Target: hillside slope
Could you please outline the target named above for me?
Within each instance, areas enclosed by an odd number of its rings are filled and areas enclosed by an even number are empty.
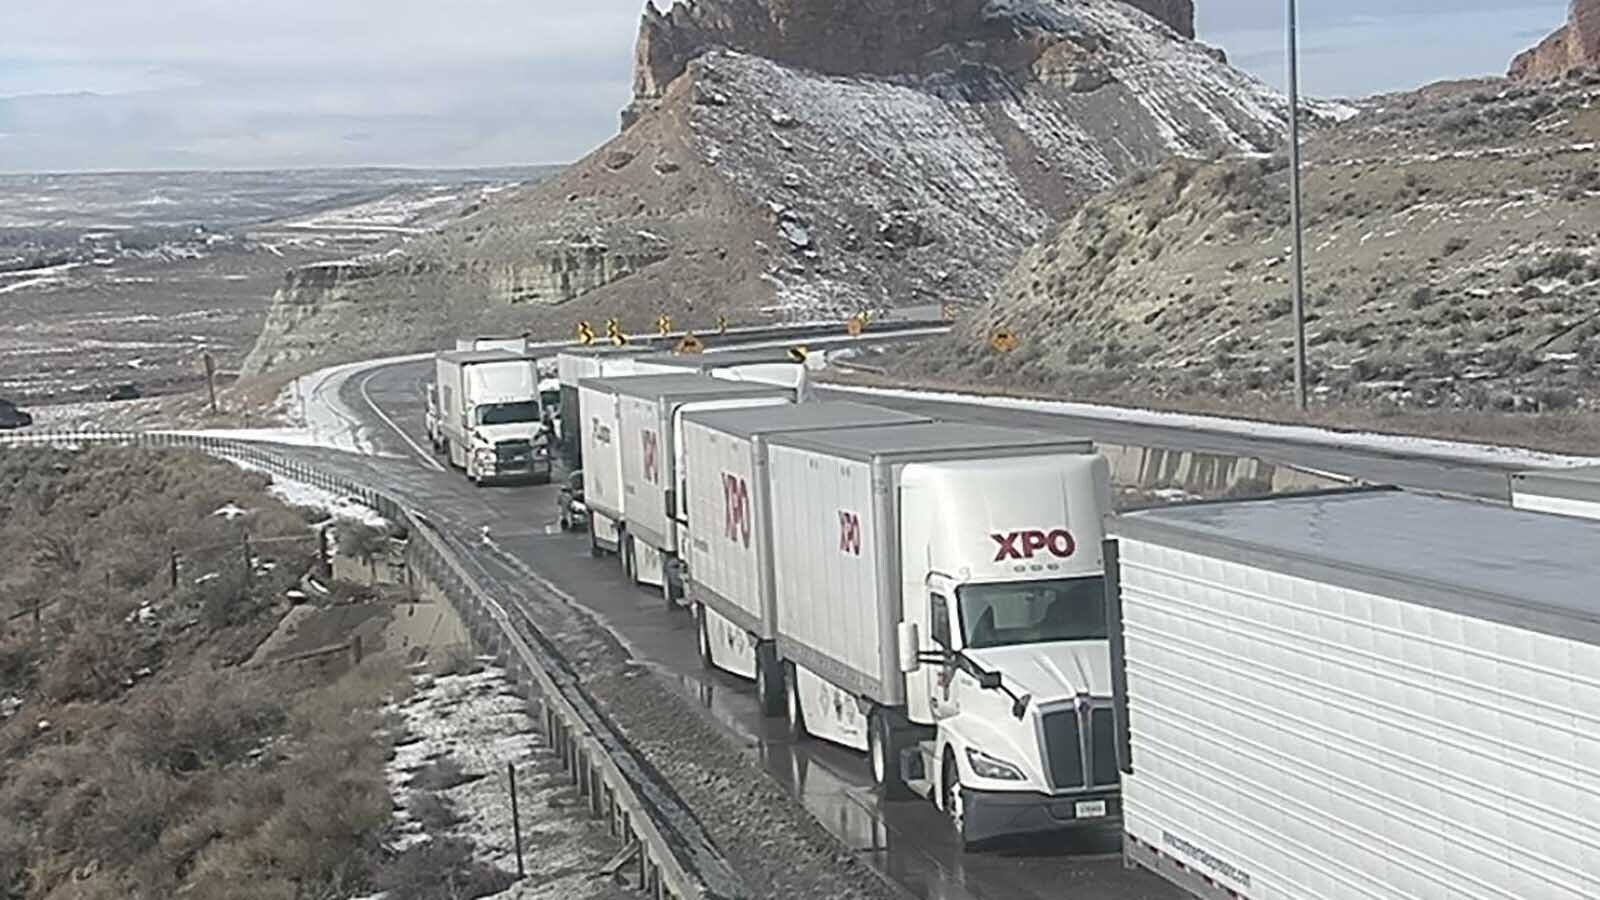
[[[1595,163],[1600,133],[1600,74],[1537,87],[1496,81],[1447,85],[1368,101],[1360,116],[1310,139],[1305,182],[1308,324],[1314,389],[1323,404],[1419,409],[1562,410],[1594,397],[1600,370],[1600,169]],[[1250,397],[1285,396],[1292,376],[1287,168],[1282,158],[1173,163],[1098,197],[1025,256],[990,302],[942,349],[919,360],[917,370],[953,379],[1133,401],[1252,408]],[[1015,330],[1023,345],[1008,356],[986,346],[996,329]]]
[[[803,318],[861,308],[982,299],[1024,247],[1083,199],[1170,156],[1265,150],[1281,142],[1283,105],[1278,96],[1164,22],[1116,0],[874,0],[858,27],[886,32],[852,37],[863,47],[899,46],[903,64],[887,67],[870,53],[855,63],[824,51],[836,35],[797,28],[855,8],[843,0],[700,0],[688,25],[649,10],[642,33],[639,90],[624,132],[552,181],[503,195],[432,237],[348,264],[294,272],[279,294],[247,373],[303,361],[430,345],[472,329],[567,333],[578,319],[618,315],[637,329],[666,312],[683,324],[707,323],[717,315]],[[945,13],[926,19],[915,43],[887,32],[929,6]],[[753,51],[699,48],[703,20],[728,24],[716,43]],[[832,75],[798,67],[807,58],[826,60]],[[666,43],[687,61],[661,63]]]

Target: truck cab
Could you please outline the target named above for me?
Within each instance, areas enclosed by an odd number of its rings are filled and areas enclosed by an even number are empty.
[[[479,485],[520,479],[548,484],[553,472],[552,443],[539,394],[536,360],[504,350],[447,352],[437,357],[437,369],[429,434],[447,452],[452,465],[465,471],[469,480]]]

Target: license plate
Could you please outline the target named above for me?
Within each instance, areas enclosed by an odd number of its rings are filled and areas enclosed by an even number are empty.
[[[1107,813],[1106,801],[1102,800],[1094,801],[1080,801],[1075,803],[1075,818],[1089,818],[1104,817]]]

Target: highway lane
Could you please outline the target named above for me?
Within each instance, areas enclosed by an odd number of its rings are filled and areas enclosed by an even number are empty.
[[[614,560],[591,558],[585,537],[562,534],[555,524],[555,487],[474,488],[458,473],[440,473],[410,444],[422,435],[422,385],[428,369],[415,363],[386,367],[348,380],[342,398],[352,410],[365,411],[375,404],[400,431],[378,437],[380,449],[404,457],[392,460],[310,450],[322,465],[382,483],[463,535],[475,535],[487,524],[495,546],[474,551],[494,554],[498,564],[517,570],[532,584],[590,612],[609,626],[635,657],[648,663],[795,795],[828,830],[910,893],[929,900],[1042,900],[1047,897],[1089,900],[1175,900],[1182,895],[1155,876],[1122,868],[1115,831],[1076,836],[1051,836],[1006,844],[982,853],[961,853],[942,813],[921,801],[881,804],[873,792],[864,756],[816,741],[793,744],[782,734],[781,724],[761,716],[750,685],[728,675],[702,669],[695,651],[693,618],[664,609],[659,592],[628,585]]]

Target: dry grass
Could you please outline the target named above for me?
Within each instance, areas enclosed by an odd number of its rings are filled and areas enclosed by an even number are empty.
[[[55,897],[291,898],[353,895],[369,885],[392,807],[383,772],[389,749],[380,708],[408,684],[400,662],[379,654],[350,672],[315,668],[241,670],[237,665],[279,619],[283,593],[311,563],[309,547],[271,544],[272,569],[261,565],[247,578],[236,541],[245,522],[256,537],[305,534],[303,518],[264,493],[265,480],[201,457],[106,448],[81,453],[9,452],[0,458],[0,568],[11,597],[48,604],[37,633],[27,618],[0,632],[0,695],[19,692],[25,705],[0,726],[0,897],[15,900]],[[177,589],[168,580],[166,547],[176,547],[185,562]],[[229,502],[250,511],[243,523],[229,523],[211,513]]]

